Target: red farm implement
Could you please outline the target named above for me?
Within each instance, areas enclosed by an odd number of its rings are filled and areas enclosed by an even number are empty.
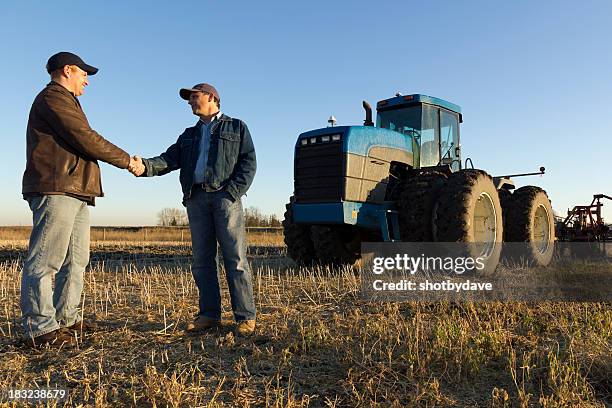
[[[565,219],[559,218],[556,227],[556,235],[560,241],[602,242],[607,241],[612,241],[612,232],[609,225],[606,225],[601,215],[602,199],[612,200],[612,197],[602,194],[595,194],[590,205],[582,206],[575,206],[572,210],[568,210],[568,213]]]

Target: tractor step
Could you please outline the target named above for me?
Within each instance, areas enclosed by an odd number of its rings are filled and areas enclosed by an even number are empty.
[[[399,214],[397,210],[386,209],[379,212],[380,216],[380,225],[384,243],[385,242],[396,242],[400,241],[399,224]]]

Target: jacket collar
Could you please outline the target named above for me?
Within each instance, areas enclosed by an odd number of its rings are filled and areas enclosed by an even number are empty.
[[[231,122],[232,120],[232,118],[222,113],[220,117],[215,121],[217,122]],[[200,129],[202,125],[202,121],[201,120],[197,120],[199,121],[192,127],[195,128]]]
[[[220,119],[223,114],[222,112],[217,112],[213,118],[212,116],[212,120],[206,125],[209,125],[220,120]],[[205,124],[202,120],[201,118],[198,123],[198,125],[203,126],[201,125]]]
[[[71,96],[80,109],[82,110],[82,108],[80,102],[76,96],[70,91],[62,85],[52,80],[47,85],[47,87],[53,87],[58,89],[62,92],[63,92]]]
[[[65,92],[69,93],[71,95],[76,98],[76,96],[70,91],[62,85],[55,81],[51,80],[47,85],[47,87],[53,86],[60,89]]]

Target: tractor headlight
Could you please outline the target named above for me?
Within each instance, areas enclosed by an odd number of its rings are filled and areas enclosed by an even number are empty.
[[[330,140],[330,136],[328,135],[326,136],[322,136],[321,138],[322,142],[329,142]]]
[[[332,141],[339,141],[341,139],[341,135],[339,134],[334,134],[336,135],[332,135]]]
[[[303,146],[308,144],[308,140],[306,139],[302,139],[301,141],[301,145]]]

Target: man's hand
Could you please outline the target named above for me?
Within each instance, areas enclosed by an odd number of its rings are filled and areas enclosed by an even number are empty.
[[[144,173],[145,169],[145,167],[142,161],[142,158],[138,156],[134,156],[130,158],[130,162],[128,166],[128,170],[135,176],[140,176]]]

